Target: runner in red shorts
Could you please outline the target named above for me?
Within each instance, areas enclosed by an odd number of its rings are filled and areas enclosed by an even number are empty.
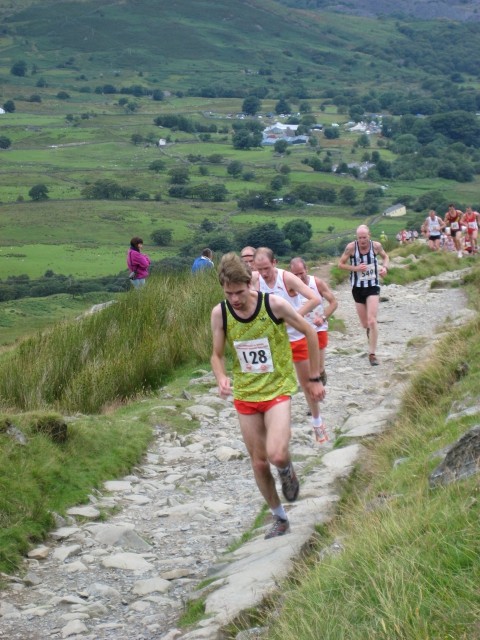
[[[270,465],[277,467],[285,499],[295,501],[299,492],[299,483],[290,458],[289,447],[291,432],[291,395],[298,389],[286,327],[286,322],[306,336],[310,358],[310,380],[305,391],[315,401],[321,401],[326,393],[319,377],[319,360],[316,332],[283,298],[257,291],[251,286],[252,272],[235,253],[223,255],[219,268],[219,278],[226,300],[213,308],[211,319],[213,346],[211,364],[222,397],[228,397],[232,392],[231,382],[226,370],[224,354],[227,341],[233,351],[233,396],[243,438],[250,456],[257,486],[273,514],[274,524],[264,537],[269,538],[283,535],[289,531],[289,522],[284,508],[279,499]]]

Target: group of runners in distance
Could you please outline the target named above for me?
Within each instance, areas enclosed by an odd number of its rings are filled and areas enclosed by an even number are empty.
[[[427,241],[429,247],[433,250],[445,249],[456,251],[459,258],[464,255],[464,251],[471,254],[476,254],[478,251],[478,231],[480,224],[480,214],[471,207],[466,207],[465,213],[456,208],[454,204],[450,204],[443,220],[434,209],[430,211],[422,226],[421,230]]]
[[[283,535],[289,531],[289,521],[277,491],[271,465],[277,469],[284,498],[290,502],[296,501],[299,493],[299,482],[292,464],[289,449],[291,433],[291,397],[300,385],[307,401],[315,439],[319,444],[329,439],[320,411],[320,402],[324,399],[327,376],[325,369],[325,351],[328,341],[328,320],[337,308],[337,300],[327,284],[317,276],[309,275],[305,261],[300,257],[292,258],[288,270],[278,268],[274,253],[267,247],[254,248],[249,246],[243,249],[240,256],[232,252],[222,256],[217,274],[226,300],[214,307],[211,317],[213,345],[211,363],[221,397],[233,396],[243,438],[250,457],[256,483],[273,516],[273,523],[265,535],[267,539]],[[340,268],[350,271],[350,282],[358,316],[367,336],[370,366],[379,365],[375,353],[378,336],[377,317],[380,289],[379,278],[387,273],[389,258],[380,242],[371,241],[368,226],[362,225],[357,229],[356,240],[348,244],[339,261]],[[233,383],[227,373],[224,354],[227,342],[233,351],[232,370]]]

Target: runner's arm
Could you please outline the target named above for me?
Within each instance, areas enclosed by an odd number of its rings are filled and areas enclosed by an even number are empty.
[[[389,265],[389,257],[383,248],[380,242],[373,242],[373,247],[376,255],[379,255],[382,259],[382,264],[379,268],[379,275],[383,277],[387,273]]]
[[[223,327],[223,319],[220,305],[216,305],[212,311],[211,318],[212,342],[213,344],[211,360],[211,364],[213,372],[217,381],[220,396],[227,397],[231,394],[231,382],[226,373],[224,354],[226,339]]]
[[[283,299],[274,295],[269,297],[270,305],[275,316],[282,319],[291,326],[304,334],[307,339],[309,358],[309,378],[319,378],[320,372],[320,360],[317,334],[315,330],[303,317],[299,315],[291,305]],[[325,395],[325,390],[323,384],[319,381],[314,382],[310,381],[308,387],[308,392],[314,401],[320,401],[324,399]]]
[[[329,304],[324,316],[325,320],[328,320],[338,307],[338,302],[335,296],[329,287],[326,282],[315,276],[316,285],[319,291],[322,296]]]
[[[320,301],[318,297],[313,290],[308,287],[303,281],[292,273],[284,270],[284,282],[289,292],[292,291],[301,295],[308,300],[298,309],[298,313],[303,317],[308,313],[314,310],[318,305]]]
[[[354,266],[350,264],[350,258],[353,254],[354,243],[349,243],[346,247],[338,263],[338,268],[349,271],[361,271],[361,265]]]

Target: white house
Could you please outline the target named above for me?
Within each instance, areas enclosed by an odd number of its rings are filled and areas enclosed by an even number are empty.
[[[391,217],[400,217],[404,215],[406,215],[406,207],[400,203],[396,203],[398,204],[393,205],[385,210],[383,213],[384,216]]]

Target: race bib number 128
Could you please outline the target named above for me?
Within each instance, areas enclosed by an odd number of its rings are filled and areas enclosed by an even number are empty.
[[[272,356],[269,344],[268,338],[262,338],[257,340],[234,341],[234,347],[243,373],[268,373],[274,371]]]

